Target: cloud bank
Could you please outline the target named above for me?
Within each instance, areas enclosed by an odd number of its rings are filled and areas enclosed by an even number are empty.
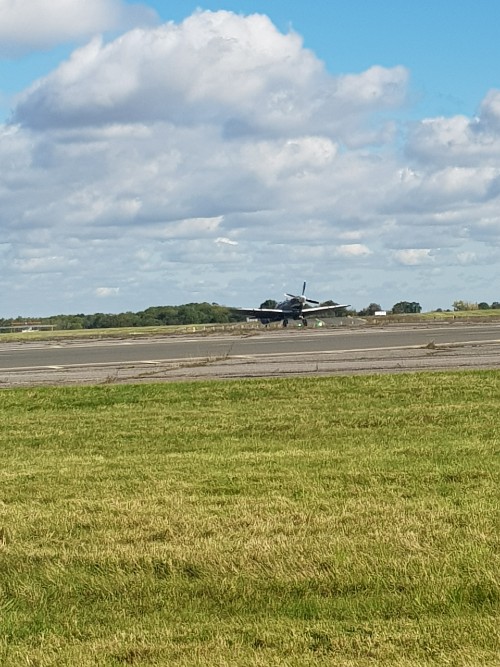
[[[488,91],[475,117],[428,118],[405,126],[395,119],[408,102],[409,72],[403,67],[373,67],[358,74],[332,75],[294,32],[281,34],[266,16],[200,11],[179,24],[135,28],[108,42],[97,36],[20,95],[10,122],[0,128],[0,159],[6,167],[0,175],[0,256],[6,268],[3,287],[12,282],[12,304],[43,305],[46,312],[94,312],[97,296],[113,296],[114,309],[133,310],[153,304],[204,300],[236,304],[275,296],[308,278],[312,296],[359,303],[418,300],[428,307],[448,307],[455,298],[499,300],[491,291],[500,232],[500,91]],[[124,8],[120,3],[99,2],[107,16]],[[478,293],[456,293],[457,283]],[[29,300],[34,290],[43,297]]]

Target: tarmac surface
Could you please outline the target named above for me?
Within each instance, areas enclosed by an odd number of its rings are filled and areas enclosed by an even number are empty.
[[[165,335],[147,339],[128,338],[91,340],[73,339],[0,343],[0,388],[111,383],[129,383],[269,377],[345,375],[467,369],[500,369],[500,323],[433,323],[410,325],[386,325],[313,329],[263,329],[245,333]]]

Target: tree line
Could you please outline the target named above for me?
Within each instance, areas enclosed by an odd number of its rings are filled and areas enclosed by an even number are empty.
[[[455,312],[462,311],[487,310],[490,309],[500,309],[500,302],[494,300],[490,305],[486,302],[471,302],[463,300],[455,300],[452,305]],[[385,312],[393,314],[406,314],[419,313],[423,310],[419,302],[402,301],[393,305],[391,309]],[[376,313],[382,311],[381,306],[376,303],[371,303],[367,307],[356,312],[357,316],[372,316]],[[439,308],[435,312],[452,312],[451,308],[446,310]]]
[[[50,325],[59,330],[70,330],[133,327],[198,324],[217,323],[227,323],[240,321],[241,317],[226,307],[213,303],[190,303],[177,306],[160,306],[150,307],[140,312],[126,312],[115,314],[106,313],[59,315],[43,318],[29,318],[30,323]],[[6,327],[27,322],[27,317],[19,317],[12,319],[0,319],[0,327]]]
[[[486,302],[471,302],[463,300],[458,300],[453,303],[453,309],[456,311],[486,310],[491,309],[500,309],[500,302],[495,301],[490,304]]]
[[[50,325],[59,330],[97,329],[110,328],[179,325],[219,323],[223,324],[244,321],[245,316],[228,307],[217,304],[218,303],[190,303],[177,306],[154,306],[138,312],[126,312],[115,314],[106,313],[59,315],[37,319],[23,317],[11,318],[0,318],[0,329],[15,325],[34,324]],[[349,315],[362,317],[375,315],[378,311],[395,314],[405,314],[420,313],[423,309],[417,301],[401,301],[393,305],[392,309],[384,311],[378,303],[371,303],[366,307],[359,310],[349,309],[339,309],[330,316],[340,317]],[[453,303],[453,311],[500,309],[500,302],[495,301],[490,304],[483,302],[478,303],[458,300]],[[269,299],[262,303],[260,307],[274,308],[277,304],[275,300]],[[326,301],[320,305],[338,305],[332,301]]]

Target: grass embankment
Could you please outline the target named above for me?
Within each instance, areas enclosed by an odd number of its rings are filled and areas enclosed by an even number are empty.
[[[500,648],[499,435],[500,374],[495,372],[340,378],[20,390],[0,392],[0,664],[4,667],[35,666],[239,666],[498,665]]]

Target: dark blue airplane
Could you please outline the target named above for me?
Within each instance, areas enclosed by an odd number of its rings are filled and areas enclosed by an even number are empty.
[[[300,320],[305,327],[308,323],[308,318],[313,317],[321,317],[329,314],[336,310],[349,307],[349,304],[345,305],[337,305],[321,306],[318,301],[310,299],[305,296],[306,282],[304,282],[301,295],[284,294],[288,298],[276,306],[276,308],[241,308],[233,309],[239,312],[255,318],[264,324],[269,324],[275,322],[282,321],[284,327],[288,326],[289,320]],[[309,303],[317,305],[309,308]]]

